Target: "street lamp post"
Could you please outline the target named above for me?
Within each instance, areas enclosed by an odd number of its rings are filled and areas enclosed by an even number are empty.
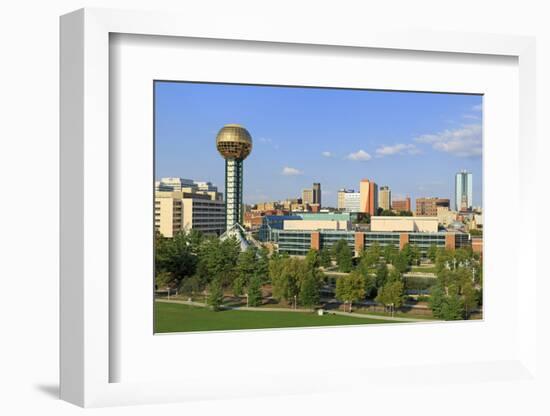
[[[167,287],[167,299],[170,299],[170,289],[171,288]]]
[[[250,294],[246,293],[247,305],[246,305],[248,309],[249,305],[249,295]]]
[[[297,297],[298,296],[294,295],[294,308],[296,311],[297,307]]]

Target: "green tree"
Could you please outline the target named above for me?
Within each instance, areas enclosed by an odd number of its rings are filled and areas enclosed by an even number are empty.
[[[320,284],[319,280],[316,275],[315,271],[309,271],[303,279],[300,286],[299,299],[301,304],[306,307],[313,307],[319,303],[320,293],[319,294]]]
[[[447,293],[440,283],[439,283],[432,288],[429,303],[429,305],[432,310],[434,317],[445,320],[460,320],[465,318],[464,302],[454,285],[447,288]]]
[[[464,305],[463,301],[459,295],[455,293],[448,296],[442,306],[441,313],[441,318],[445,320],[459,320],[464,319]]]
[[[392,264],[396,255],[397,255],[397,251],[396,247],[392,244],[387,244],[383,249],[383,257],[385,258],[386,262]]]
[[[365,296],[368,298],[372,298],[376,296],[378,287],[377,284],[377,279],[375,274],[371,273],[366,273],[368,274],[363,274],[363,276],[365,283]],[[362,274],[359,270],[357,272]]]
[[[240,276],[239,276],[234,279],[232,287],[233,292],[234,296],[239,297],[243,295],[244,294],[244,290],[246,283],[245,279],[244,279]]]
[[[478,292],[474,287],[470,280],[463,284],[462,289],[463,300],[464,314],[465,317],[469,317],[472,310],[478,307],[478,302],[479,296]]]
[[[197,256],[195,253],[195,247],[192,246],[188,233],[184,232],[178,232],[171,238],[165,238],[159,233],[156,234],[155,243],[155,270],[157,274],[163,273],[170,273],[172,276],[171,284],[178,285],[186,277],[194,274],[196,269],[197,261]]]
[[[320,262],[318,250],[312,249],[310,249],[307,254],[305,259],[308,266],[308,268],[313,269],[319,267]]]
[[[262,299],[261,279],[257,276],[253,276],[250,280],[247,293],[248,295],[248,302],[249,306],[257,306],[261,305]]]
[[[388,269],[386,263],[377,263],[375,274],[376,276],[376,287],[379,288],[385,285],[388,277]]]
[[[325,268],[330,267],[332,262],[330,252],[327,248],[322,248],[319,253],[319,262],[321,267]]]
[[[256,270],[256,274],[264,283],[268,283],[270,281],[269,274],[269,250],[264,247],[259,250],[259,254],[257,259]]]
[[[405,273],[409,268],[409,264],[406,256],[403,252],[399,252],[394,258],[393,264],[394,268],[400,272],[401,273]]]
[[[183,280],[180,285],[179,289],[181,293],[189,296],[193,296],[199,293],[203,288],[199,279],[198,276],[194,275]]]
[[[220,310],[223,302],[223,291],[222,286],[218,280],[214,279],[209,286],[208,294],[207,299],[207,304],[215,311]]]
[[[236,268],[236,277],[238,277],[244,282],[245,286],[251,278],[256,275],[257,271],[257,256],[258,252],[255,246],[249,246],[246,250],[241,252],[238,257]]]
[[[403,277],[402,275],[397,269],[393,268],[389,273],[386,280],[388,282],[403,281]]]
[[[231,238],[221,241],[217,238],[209,238],[202,243],[198,252],[199,262],[197,269],[197,273],[204,283],[209,283],[215,278],[219,278],[219,282],[224,287],[229,287],[237,275],[237,263],[240,256],[240,245],[235,238]]]
[[[437,247],[435,244],[431,244],[427,252],[427,256],[433,264],[434,262],[435,264],[437,253]]]
[[[345,244],[341,246],[340,250],[338,252],[336,260],[338,265],[339,271],[344,272],[350,272],[353,266],[353,254],[351,250],[345,241],[344,242]]]
[[[157,273],[155,279],[155,283],[156,289],[164,289],[168,287],[172,288],[177,282],[172,273],[166,271],[162,271],[162,272]]]
[[[295,258],[280,258],[280,264],[277,264],[277,269],[272,278],[272,283],[273,297],[278,300],[292,301],[294,297],[298,295],[300,278],[306,274],[308,270],[306,261]]]
[[[433,316],[437,318],[442,318],[442,309],[445,302],[445,292],[443,288],[440,284],[437,284],[432,287],[430,291],[429,306],[432,311]]]
[[[362,252],[360,257],[359,264],[359,268],[363,274],[366,274],[375,272],[377,264],[379,260],[379,256],[377,254],[376,250],[372,250],[371,248],[368,248]]]
[[[346,276],[339,277],[336,282],[336,289],[335,294],[337,299],[345,303],[349,303],[349,313],[352,309],[352,303],[361,300],[365,298],[365,278],[357,271],[355,271]]]
[[[386,306],[391,306],[395,309],[399,309],[402,305],[404,300],[404,287],[403,282],[399,281],[392,281],[394,282],[389,282],[380,289],[376,298],[376,301],[385,305]]]
[[[419,247],[415,245],[411,245],[411,264],[414,265],[418,265],[420,264],[421,254]]]
[[[331,254],[333,258],[337,261],[340,253],[341,252],[343,248],[347,246],[347,244],[346,240],[342,239],[336,242],[331,248]]]

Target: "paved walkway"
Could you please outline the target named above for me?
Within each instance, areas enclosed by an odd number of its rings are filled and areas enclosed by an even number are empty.
[[[371,314],[357,313],[351,313],[347,312],[330,310],[325,312],[328,314],[332,314],[362,319],[360,318],[364,318],[398,322],[428,322],[431,320],[425,319],[399,317],[395,317]],[[314,309],[306,309],[298,308],[300,309],[281,308],[259,307],[248,307],[244,306],[240,307],[232,307],[224,306],[221,308],[228,310],[253,311],[266,312],[285,312],[308,313],[314,312]],[[167,299],[155,299],[159,302],[182,304],[200,307],[207,307],[205,303],[191,301],[187,301]]]

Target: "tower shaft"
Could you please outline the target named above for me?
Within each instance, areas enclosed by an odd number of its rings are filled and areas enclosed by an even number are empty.
[[[225,161],[225,192],[226,214],[226,229],[231,228],[236,223],[242,224],[243,220],[243,159],[227,158]]]

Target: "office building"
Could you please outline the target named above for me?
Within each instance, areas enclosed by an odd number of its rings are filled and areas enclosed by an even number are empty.
[[[387,186],[381,186],[379,190],[378,197],[378,199],[379,207],[387,211],[391,210],[391,191],[389,187]]]
[[[163,236],[171,238],[178,232],[184,231],[197,230],[207,234],[221,235],[225,230],[225,205],[223,201],[218,199],[212,199],[209,195],[199,193],[176,191],[155,191],[155,229],[160,232]]]
[[[155,182],[155,191],[166,191],[171,192],[175,191],[188,193],[208,195],[213,200],[223,200],[223,194],[217,191],[219,189],[210,182],[202,181],[198,181],[176,177],[164,177]]]
[[[284,253],[303,256],[307,254],[310,249],[320,250],[324,248],[329,249],[340,240],[345,240],[350,248],[357,256],[364,250],[376,243],[382,247],[390,245],[401,251],[407,243],[418,247],[422,256],[427,256],[428,249],[432,246],[453,250],[458,248],[472,246],[472,242],[468,233],[451,231],[425,232],[403,231],[404,232],[385,231],[374,232],[370,231],[316,230],[294,230],[272,229],[270,237],[279,253]]]
[[[310,204],[314,203],[314,190],[312,189],[304,189],[302,192],[302,200],[303,204]]]
[[[337,195],[337,209],[340,210],[345,210],[345,204],[346,194],[355,193],[355,191],[351,189],[345,189],[343,188],[338,190]]]
[[[391,203],[392,210],[398,212],[411,212],[411,201],[410,197],[406,197],[405,199],[401,200],[392,200]]]
[[[303,189],[302,192],[302,203],[305,205],[317,205],[321,207],[321,183],[313,183],[313,188]]]
[[[321,197],[321,184],[319,183],[313,183],[313,189],[312,187],[313,193],[313,204],[317,204],[320,208],[322,206]]]
[[[354,192],[350,193],[346,193],[344,196],[344,211],[349,212],[360,212],[361,210],[361,202],[360,193],[358,192]]]
[[[437,207],[437,217],[438,223],[446,227],[457,221],[457,212],[451,210],[447,207]]]
[[[403,232],[405,231],[410,232],[438,232],[438,217],[417,217],[395,216],[377,216],[371,218],[371,226],[370,231],[375,232]]]
[[[416,198],[415,216],[433,216],[437,217],[438,212],[437,211],[438,207],[450,207],[450,200],[448,199],[433,197],[429,198]]]
[[[254,208],[255,211],[262,211],[260,212],[269,211],[280,209],[281,205],[277,202],[263,202],[261,203],[257,203]]]
[[[218,151],[225,160],[225,197],[226,219],[226,229],[228,230],[238,223],[243,224],[243,178],[244,174],[243,163],[247,156],[251,153],[252,147],[252,138],[250,134],[243,126],[236,124],[227,124],[218,133],[216,139],[216,146]]]
[[[351,222],[344,220],[306,220],[308,219],[294,220],[290,220],[284,221],[283,226],[283,230],[306,230],[310,231],[315,230],[351,230]]]
[[[367,179],[363,179],[360,183],[360,211],[358,212],[368,213],[372,216],[375,215],[378,207],[378,195],[377,184]]]
[[[472,178],[472,174],[464,170],[457,173],[455,177],[455,211],[466,211],[471,209],[473,205],[472,196],[473,189]]]

